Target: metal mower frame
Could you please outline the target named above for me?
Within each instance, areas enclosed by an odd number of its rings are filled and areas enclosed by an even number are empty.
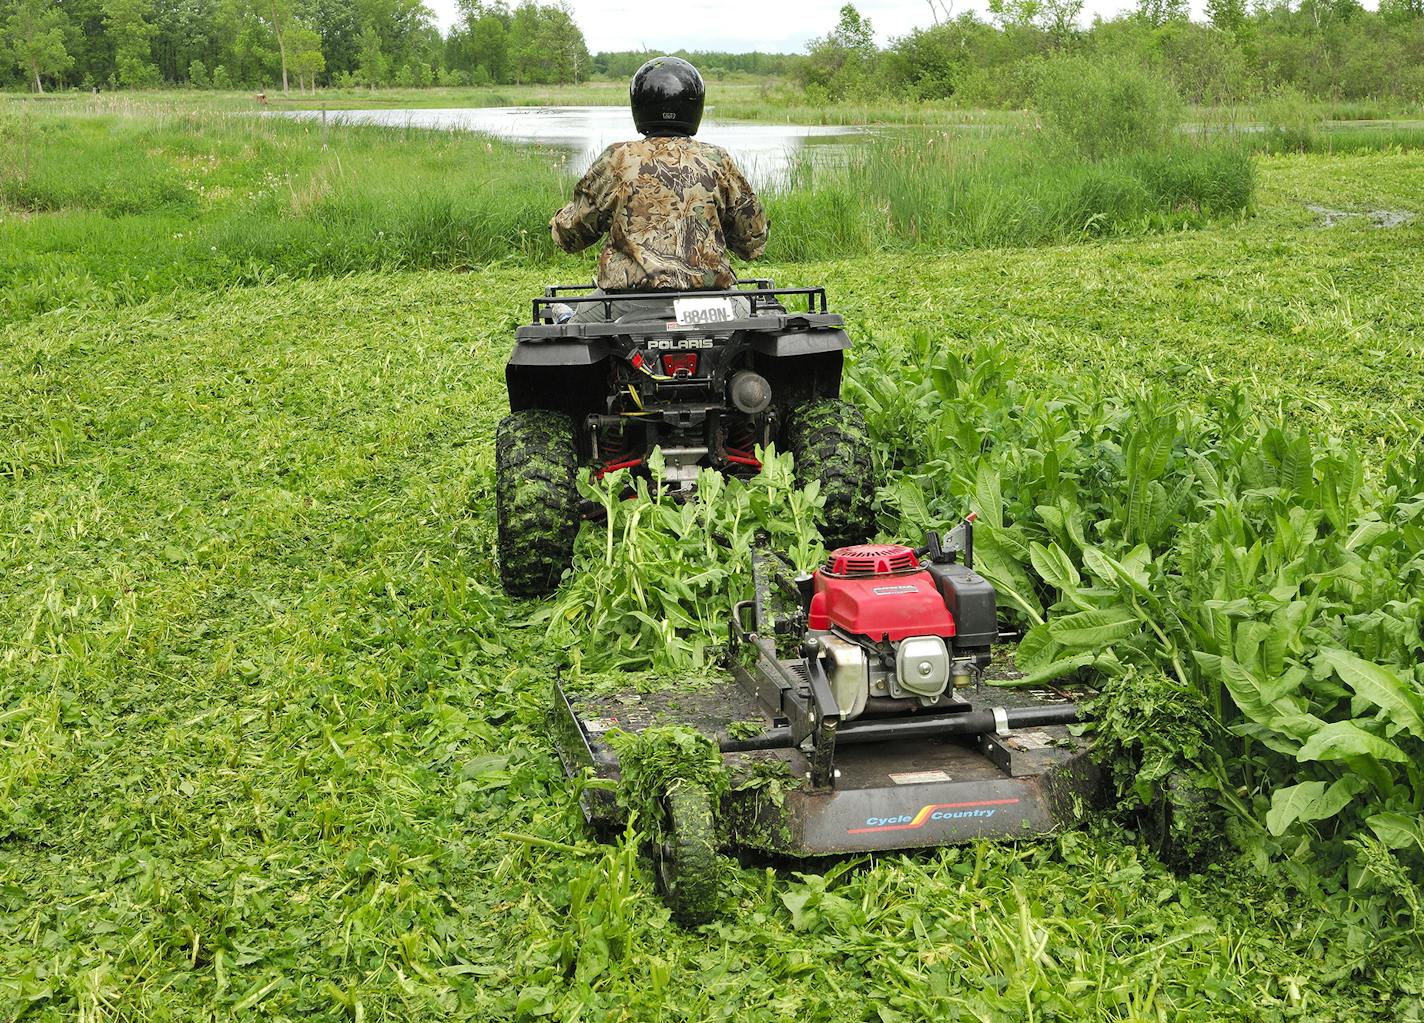
[[[664,723],[691,726],[717,742],[734,783],[717,808],[717,845],[727,851],[799,858],[955,844],[981,838],[1010,839],[1040,835],[1076,824],[1105,803],[1109,791],[1103,771],[1089,758],[1090,742],[1068,730],[1082,715],[1071,693],[1049,688],[1029,690],[975,686],[945,709],[844,722],[815,651],[803,647],[788,656],[784,645],[805,630],[809,600],[804,578],[797,579],[778,557],[755,555],[753,598],[733,606],[726,660],[732,680],[691,691],[592,695],[555,683],[553,717],[556,746],[567,772],[616,781],[622,776],[617,756],[605,736],[614,729],[633,732]],[[613,792],[590,786],[581,797],[586,818],[602,833],[612,833],[625,822]],[[781,798],[769,798],[762,780],[769,763],[788,784]],[[761,728],[754,736],[741,732],[750,721]],[[773,606],[779,601],[792,609],[778,613]]]

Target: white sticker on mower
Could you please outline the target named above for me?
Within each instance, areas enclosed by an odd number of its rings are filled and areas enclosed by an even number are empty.
[[[676,324],[683,327],[700,327],[728,322],[736,318],[732,299],[727,297],[675,299],[674,308]]]
[[[896,785],[910,785],[952,781],[951,776],[942,770],[927,770],[927,771],[892,773],[889,776]]]
[[[917,587],[910,585],[894,585],[890,586],[873,587],[873,593],[876,595],[889,595],[912,594],[920,592]]]

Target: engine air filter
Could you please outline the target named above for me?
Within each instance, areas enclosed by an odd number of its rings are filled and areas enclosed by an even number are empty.
[[[830,553],[824,571],[829,575],[841,577],[853,577],[895,574],[919,568],[919,563],[912,549],[901,545],[889,544],[866,544],[840,548]]]

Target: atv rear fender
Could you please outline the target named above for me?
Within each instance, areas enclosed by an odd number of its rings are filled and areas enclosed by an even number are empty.
[[[506,366],[506,379],[511,411],[516,412],[528,409],[547,409],[565,412],[580,422],[587,414],[600,410],[606,375],[604,364],[612,351],[605,340],[565,342],[558,341],[518,342]]]

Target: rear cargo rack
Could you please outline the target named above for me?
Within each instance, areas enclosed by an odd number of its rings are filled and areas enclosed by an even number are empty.
[[[750,314],[755,316],[759,310],[781,305],[782,297],[804,297],[806,304],[805,313],[815,315],[829,312],[825,287],[777,288],[770,279],[737,279],[735,288],[726,290],[620,292],[611,294],[576,294],[597,290],[593,284],[547,286],[543,297],[532,299],[532,326],[544,322],[540,311],[557,304],[576,305],[603,304],[606,317],[611,318],[613,303],[643,302],[663,305],[678,299],[719,297],[740,298],[750,301]]]

